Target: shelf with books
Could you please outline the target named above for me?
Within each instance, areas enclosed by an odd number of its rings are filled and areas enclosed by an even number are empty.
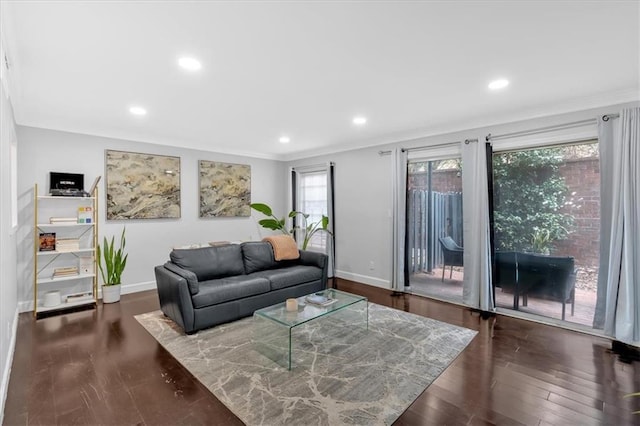
[[[37,319],[41,313],[65,309],[78,306],[96,304],[97,298],[96,250],[98,230],[98,206],[97,187],[89,197],[38,195],[38,184],[34,188],[34,314]],[[84,294],[83,300],[74,299],[69,303],[62,302],[54,307],[44,305],[45,294],[52,292],[58,292],[65,297],[75,294]]]
[[[55,306],[47,307],[43,306],[42,301],[38,300],[37,305],[37,312],[40,313],[55,311],[60,311],[72,308],[77,307],[88,305],[95,305],[96,301],[93,299],[84,299],[82,300],[66,301],[59,304]]]
[[[96,252],[94,248],[86,248],[84,249],[73,250],[65,251],[41,251],[37,252],[37,256],[57,255],[64,254],[90,253]]]
[[[40,200],[67,200],[71,201],[76,200],[74,201],[83,200],[94,200],[97,198],[94,196],[86,197],[76,196],[78,197],[72,196],[60,196],[44,195],[40,195],[36,197]]]
[[[52,277],[48,278],[44,278],[38,279],[38,284],[44,284],[49,283],[66,281],[77,280],[88,278],[94,278],[96,274],[78,274],[70,276],[65,276],[54,278]]]
[[[75,227],[82,228],[91,227],[95,225],[92,223],[79,223],[73,222],[75,223],[42,223],[37,225],[38,228],[42,228],[42,229],[46,228]]]

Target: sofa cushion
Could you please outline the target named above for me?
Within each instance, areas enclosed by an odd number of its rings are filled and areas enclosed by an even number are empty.
[[[271,290],[281,289],[304,283],[322,279],[322,269],[312,266],[297,265],[284,268],[272,269],[273,270],[259,271],[248,276],[255,277],[262,277],[268,279],[271,285]]]
[[[200,283],[198,294],[192,296],[193,304],[195,308],[200,308],[240,299],[250,296],[266,293],[270,291],[270,283],[266,278],[253,276],[239,275],[235,276],[205,281]]]
[[[248,275],[254,272],[275,268],[277,264],[274,258],[272,247],[268,242],[245,242],[241,244],[245,270]]]
[[[174,249],[170,254],[171,261],[175,264],[196,274],[198,281],[205,281],[221,277],[239,275],[244,274],[244,265],[242,257],[242,250],[240,245],[234,244],[230,245],[198,248],[194,249]]]

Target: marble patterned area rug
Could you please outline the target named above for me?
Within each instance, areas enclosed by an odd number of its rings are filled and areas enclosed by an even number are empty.
[[[223,403],[247,425],[341,425],[388,425],[394,422],[409,406],[447,367],[475,337],[476,331],[370,303],[368,327],[350,322],[345,327],[344,318],[332,315],[294,329],[293,366],[291,371],[266,356],[255,339],[255,321],[252,317],[201,331],[189,337],[171,320],[158,311],[135,316],[141,325]],[[288,347],[288,339],[279,339],[284,352]]]

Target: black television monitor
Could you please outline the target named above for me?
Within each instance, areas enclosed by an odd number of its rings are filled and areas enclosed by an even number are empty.
[[[69,173],[55,172],[50,172],[49,186],[50,192],[56,192],[53,190],[61,190],[75,192],[73,191],[78,191],[82,192],[84,189],[84,175],[82,174]]]

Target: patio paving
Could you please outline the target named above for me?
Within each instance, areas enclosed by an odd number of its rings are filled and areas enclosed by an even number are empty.
[[[463,275],[462,268],[454,268],[452,278],[449,280],[449,267],[446,271],[444,282],[442,280],[442,269],[438,268],[433,270],[433,274],[423,273],[413,274],[410,279],[411,287],[411,293],[439,298],[462,303],[462,281]],[[565,321],[583,325],[591,327],[595,310],[596,298],[596,291],[580,288],[576,286],[575,313],[571,317],[571,305],[567,303]],[[520,306],[520,311],[551,318],[561,319],[562,306],[559,302],[529,297],[527,307]],[[513,294],[504,292],[496,288],[496,306],[509,309],[513,307]]]

